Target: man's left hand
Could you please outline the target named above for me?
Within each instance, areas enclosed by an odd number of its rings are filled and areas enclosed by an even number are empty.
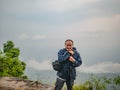
[[[74,62],[75,60],[71,55],[69,58],[69,61]]]

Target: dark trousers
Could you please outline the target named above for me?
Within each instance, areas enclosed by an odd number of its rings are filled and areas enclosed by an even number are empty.
[[[55,85],[55,89],[53,90],[62,90],[62,88],[65,82],[66,82],[67,88],[67,90],[74,90],[72,89],[74,82],[74,80],[72,80],[64,81],[58,78],[57,79]]]

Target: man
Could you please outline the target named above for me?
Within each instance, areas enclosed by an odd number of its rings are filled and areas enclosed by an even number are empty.
[[[73,45],[74,44],[72,40],[71,39],[67,39],[65,42],[65,48],[61,49],[58,53],[58,60],[63,63],[63,67],[62,70],[57,72],[57,77],[55,85],[55,90],[62,90],[62,88],[65,82],[66,82],[67,88],[67,90],[72,90],[72,89],[74,82],[75,78],[76,80],[76,69],[74,69],[82,64],[81,58],[79,53]]]

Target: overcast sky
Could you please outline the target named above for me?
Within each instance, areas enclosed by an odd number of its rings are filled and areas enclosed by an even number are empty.
[[[92,73],[105,72],[120,73],[120,17],[120,1],[118,0],[0,0],[0,48],[2,48],[3,43],[4,43],[9,40],[11,40],[15,43],[16,47],[19,47],[21,52],[20,58],[27,63],[27,67],[29,67],[40,70],[52,70],[51,63],[53,61],[58,58],[57,57],[57,53],[59,49],[64,48],[64,41],[69,38],[74,40],[75,45],[74,45],[80,53],[83,62],[82,66],[78,68],[79,71],[84,72],[94,72]]]

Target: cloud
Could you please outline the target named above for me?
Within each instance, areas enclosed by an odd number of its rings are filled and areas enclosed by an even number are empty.
[[[22,33],[19,37],[19,39],[24,40],[29,39],[29,36],[28,35],[23,33],[23,35]]]
[[[68,11],[74,9],[79,8],[84,4],[94,2],[100,1],[98,0],[73,0],[75,1],[71,0],[49,0],[51,1],[44,2],[43,5],[43,9],[49,11],[62,12]],[[48,7],[50,8],[45,8]]]
[[[2,3],[2,10],[9,12],[11,12],[9,11],[16,13],[14,12],[23,13],[29,13],[27,12],[31,13],[31,12],[33,13],[43,11],[50,11],[59,12],[63,12],[78,8],[80,8],[83,4],[95,2],[99,1],[101,0],[73,0],[75,1],[71,0],[44,0],[40,1],[42,0],[28,1],[30,2],[26,1],[22,1],[24,0],[20,1],[13,0],[11,1],[6,1],[8,2],[4,1]],[[16,7],[18,8],[15,8]]]
[[[41,39],[45,39],[47,37],[44,35],[36,35],[32,37],[32,39],[37,40]]]
[[[96,64],[90,66],[82,65],[81,66],[77,68],[77,71],[85,73],[120,73],[120,68],[119,70],[120,66],[120,63],[107,62],[104,62]],[[33,68],[37,70],[53,70],[51,62],[47,60],[40,62],[36,61],[38,60],[33,59],[28,61],[27,62],[27,67]]]
[[[105,17],[91,17],[87,19],[81,21],[75,22],[71,24],[69,24],[69,25],[64,27],[65,30],[69,30],[72,34],[72,32],[77,32],[78,33],[83,32],[92,33],[102,31],[113,31],[119,28],[120,28],[120,24],[119,26],[120,20],[120,14],[114,14],[116,15]]]
[[[51,62],[46,60],[41,62],[36,61],[38,60],[33,59],[31,61],[30,59],[27,63],[27,67],[33,68],[37,70],[52,70]]]
[[[77,69],[78,71],[86,73],[120,73],[120,63],[107,62],[103,62],[101,63],[96,64],[89,66],[87,66],[83,65]]]
[[[20,35],[19,38],[19,39],[24,40],[32,39],[33,40],[41,40],[46,38],[46,36],[45,35],[41,35],[37,34],[38,35],[32,35],[32,36],[24,33]]]

